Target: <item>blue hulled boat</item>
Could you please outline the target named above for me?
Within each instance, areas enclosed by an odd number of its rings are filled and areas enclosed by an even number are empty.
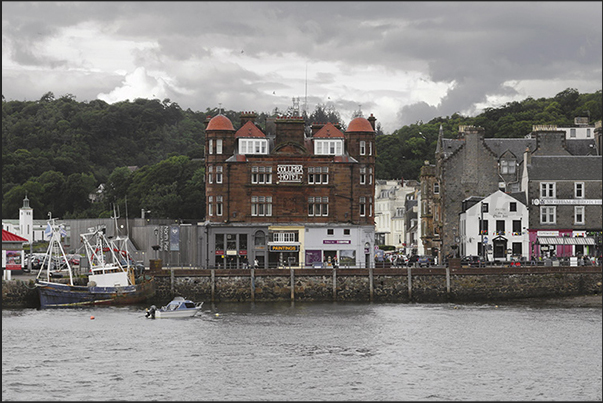
[[[89,233],[81,235],[85,248],[90,270],[86,284],[75,284],[72,270],[60,241],[64,229],[56,224],[52,219],[48,223],[51,231],[51,237],[43,265],[39,272],[35,282],[39,294],[41,308],[50,308],[73,307],[91,305],[124,305],[144,302],[155,294],[154,281],[152,277],[142,274],[136,277],[134,269],[130,264],[131,260],[126,247],[120,248],[118,241],[127,241],[127,238],[118,238],[114,241],[109,241],[105,235],[105,228],[91,229]],[[80,277],[79,281],[86,281]]]

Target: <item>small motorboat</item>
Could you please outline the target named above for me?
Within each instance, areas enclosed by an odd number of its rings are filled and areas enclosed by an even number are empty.
[[[173,299],[169,304],[158,309],[153,305],[147,309],[146,317],[151,319],[160,318],[185,318],[194,316],[202,309],[203,302],[196,303],[192,301],[179,296]]]

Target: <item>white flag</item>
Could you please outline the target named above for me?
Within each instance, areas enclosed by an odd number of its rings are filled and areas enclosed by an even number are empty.
[[[44,232],[44,235],[46,240],[50,240],[52,235],[52,230],[49,222]]]

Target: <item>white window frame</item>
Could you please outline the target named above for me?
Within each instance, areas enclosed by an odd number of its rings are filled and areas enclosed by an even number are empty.
[[[216,139],[216,154],[222,154],[223,152],[223,140],[221,139]]]
[[[325,166],[321,167],[308,167],[308,184],[329,184],[329,168]]]
[[[272,196],[251,196],[251,216],[272,216]]]
[[[208,214],[209,216],[213,216],[213,196],[208,196]]]
[[[574,197],[579,199],[583,199],[585,197],[584,190],[584,182],[575,182],[574,185]]]
[[[366,153],[366,142],[363,140],[359,142],[359,151],[360,155],[365,155]]]
[[[220,184],[223,183],[223,167],[221,166],[216,166],[216,170],[215,175],[216,183]]]
[[[516,171],[516,161],[512,159],[502,159],[501,162],[501,174],[514,174]]]
[[[209,139],[208,142],[208,154],[213,154],[213,139]]]
[[[366,197],[360,197],[359,200],[359,212],[361,217],[365,217],[366,215]]]
[[[213,167],[214,166],[210,165],[208,167],[208,178],[207,180],[209,184],[213,184]]]
[[[581,225],[585,224],[585,206],[574,206],[574,224]]]
[[[556,183],[554,182],[541,182],[540,185],[540,197],[543,198],[556,198]]]
[[[327,140],[315,139],[314,142],[314,153],[317,155],[342,155],[343,145],[343,140],[337,139],[331,139]]]
[[[275,232],[273,233],[272,234],[272,242],[279,243],[297,243],[297,233],[293,232]]]
[[[323,216],[329,216],[329,210],[328,206],[329,198],[327,197],[308,197],[308,216],[316,216],[314,217]]]
[[[439,194],[440,187],[439,186],[439,182],[434,182],[433,187],[433,193],[435,194]]]
[[[367,168],[365,167],[360,167],[359,170],[359,183],[362,185],[366,184],[366,174]]]
[[[556,224],[556,207],[554,206],[540,206],[540,224]]]
[[[251,184],[272,184],[272,166],[253,166],[251,174]]]
[[[239,154],[250,154],[263,155],[267,154],[267,139],[253,139],[239,138]]]
[[[216,196],[216,215],[218,216],[222,216],[223,214],[223,196]]]

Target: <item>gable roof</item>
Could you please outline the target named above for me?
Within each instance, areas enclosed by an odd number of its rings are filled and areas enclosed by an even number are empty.
[[[330,122],[327,122],[318,132],[313,135],[313,138],[344,138],[344,134],[338,129]]]
[[[234,138],[266,138],[266,135],[252,122],[248,120],[236,133]]]
[[[10,232],[3,229],[2,230],[2,242],[29,242],[28,240],[15,234]]]

